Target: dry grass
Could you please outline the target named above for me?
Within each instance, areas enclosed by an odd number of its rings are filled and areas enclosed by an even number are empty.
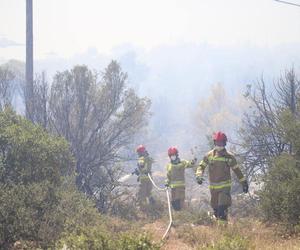
[[[196,225],[184,223],[173,228],[168,238],[163,244],[162,249],[167,250],[195,249],[200,250],[200,249],[235,250],[251,249],[264,250],[300,250],[300,237],[294,236],[286,237],[281,235],[278,226],[268,226],[258,221],[245,219],[240,221],[230,222],[226,227],[215,225]],[[160,241],[162,235],[166,229],[166,225],[164,221],[159,221],[147,225],[143,228],[150,233],[156,241]]]

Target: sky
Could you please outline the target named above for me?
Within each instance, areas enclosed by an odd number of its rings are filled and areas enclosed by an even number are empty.
[[[249,45],[268,47],[284,44],[300,43],[300,8],[282,4],[272,0],[125,0],[33,0],[34,16],[34,52],[36,60],[56,56],[67,58],[82,53],[91,47],[96,49],[99,53],[109,54],[114,48],[124,44],[129,44],[138,48],[149,50],[162,45],[173,45],[185,43],[220,45],[224,46]],[[0,59],[5,60],[13,57],[24,61],[25,55],[25,0],[0,0]],[[292,0],[296,3],[300,3],[300,0]]]
[[[222,83],[231,99],[245,91],[246,84],[252,84],[263,75],[267,83],[271,83],[289,68],[294,67],[297,73],[300,73],[300,8],[279,3],[273,0],[107,0],[33,0],[34,24],[34,68],[36,73],[45,70],[50,79],[57,71],[67,70],[77,64],[86,64],[92,69],[103,70],[113,58],[121,63],[122,69],[128,73],[130,86],[134,87],[139,95],[149,97],[152,102],[152,114],[151,125],[165,149],[172,141],[175,145],[184,144],[187,148],[200,142],[198,138],[191,132],[200,101],[208,97],[212,84]],[[0,0],[0,64],[10,59],[25,61],[25,0]],[[290,0],[299,4],[300,0]]]

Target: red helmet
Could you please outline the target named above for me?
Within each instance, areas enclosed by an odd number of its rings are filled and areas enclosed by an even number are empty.
[[[216,131],[213,135],[213,140],[216,141],[222,141],[226,143],[227,141],[227,137],[223,132],[219,131],[217,133]]]
[[[175,155],[179,154],[178,153],[178,149],[175,147],[170,147],[168,150],[168,156]]]
[[[139,145],[136,150],[136,152],[142,154],[146,152],[146,149],[144,145]]]

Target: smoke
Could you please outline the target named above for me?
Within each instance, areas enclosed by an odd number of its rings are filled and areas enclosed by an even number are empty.
[[[181,44],[160,46],[150,50],[142,50],[127,43],[114,49],[108,54],[102,54],[92,47],[83,53],[75,55],[69,58],[61,58],[54,54],[44,59],[35,62],[35,71],[40,72],[45,70],[49,79],[58,71],[66,70],[77,64],[85,64],[91,68],[99,71],[104,69],[111,59],[119,60],[124,71],[128,72],[129,80],[129,86],[136,89],[140,95],[149,97],[152,101],[152,116],[148,131],[139,137],[137,143],[146,144],[151,153],[159,156],[163,162],[167,162],[166,151],[169,146],[178,146],[184,158],[191,157],[190,149],[197,145],[205,147],[207,143],[205,136],[210,130],[219,127],[229,131],[233,124],[238,127],[242,110],[235,110],[240,105],[242,93],[246,90],[246,85],[254,82],[263,74],[267,84],[277,78],[285,69],[294,66],[297,71],[300,65],[300,44],[288,44],[271,47],[261,47],[248,45],[238,46],[217,46],[206,44]],[[211,87],[217,83],[221,84],[226,94],[226,100],[221,108],[216,111],[217,103],[209,99],[212,93]],[[213,128],[202,127],[204,123],[210,126],[207,118],[215,116]],[[203,116],[204,113],[209,114],[209,112],[216,114],[209,116]],[[200,118],[202,125],[198,122]]]
[[[8,39],[5,37],[0,37],[0,48],[5,48],[15,46],[24,46],[24,44],[16,42],[12,40]]]

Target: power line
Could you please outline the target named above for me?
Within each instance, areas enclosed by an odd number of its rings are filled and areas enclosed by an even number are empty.
[[[300,4],[298,4],[290,2],[279,0],[273,0],[277,2],[286,4],[295,6],[300,7]]]

